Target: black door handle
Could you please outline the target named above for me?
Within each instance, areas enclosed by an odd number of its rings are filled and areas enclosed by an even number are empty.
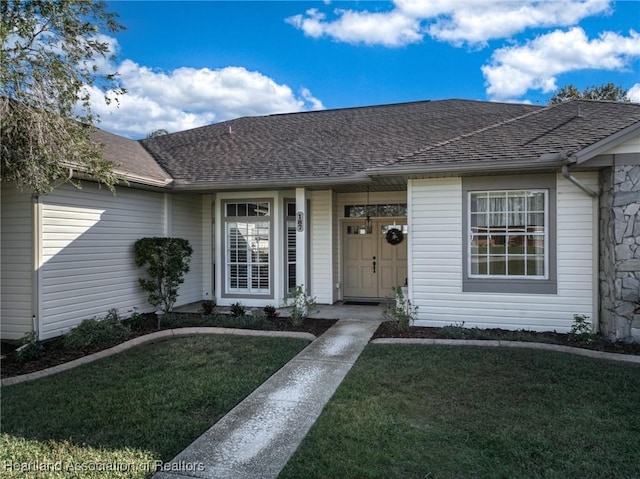
[[[373,260],[373,273],[376,273],[376,258],[374,255]]]

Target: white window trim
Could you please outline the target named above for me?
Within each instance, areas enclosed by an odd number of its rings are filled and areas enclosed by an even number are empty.
[[[272,198],[249,199],[243,198],[241,199],[230,199],[221,201],[222,224],[223,235],[221,244],[222,248],[223,269],[222,274],[224,289],[221,293],[221,298],[274,299],[274,293],[274,206]],[[251,274],[247,272],[247,288],[232,288],[231,285],[229,253],[229,223],[234,223],[236,222],[241,223],[262,222],[269,223],[268,229],[269,233],[269,260],[268,264],[269,270],[268,278],[269,284],[268,288],[255,289],[251,287]],[[227,216],[227,204],[244,203],[248,204],[261,203],[269,203],[269,215],[265,216]]]

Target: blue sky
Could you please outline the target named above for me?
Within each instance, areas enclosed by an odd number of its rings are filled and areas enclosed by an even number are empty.
[[[109,9],[117,13],[126,30],[108,38],[117,60],[103,67],[117,70],[128,93],[121,99],[119,108],[104,105],[96,99],[93,107],[102,118],[101,128],[137,139],[160,127],[173,132],[242,116],[449,98],[526,102],[545,105],[558,87],[571,83],[581,88],[611,81],[629,90],[633,100],[640,102],[640,1],[579,0],[545,1],[520,0],[398,0],[392,2],[216,1],[109,1]]]

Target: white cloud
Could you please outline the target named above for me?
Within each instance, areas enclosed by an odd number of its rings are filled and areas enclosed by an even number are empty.
[[[359,12],[351,10],[335,10],[340,17],[332,22],[326,22],[326,15],[315,9],[310,9],[303,15],[298,15],[288,18],[287,22],[301,30],[308,36],[315,38],[328,36],[338,41],[355,44],[362,43],[369,45],[381,45],[389,47],[397,47],[421,41],[424,35],[420,32],[420,22],[397,11],[381,13]]]
[[[454,8],[445,13],[445,17],[437,20],[428,30],[430,35],[437,40],[449,42],[455,45],[469,44],[474,45],[484,45],[489,40],[507,38],[531,28],[567,26],[575,25],[583,18],[608,11],[610,2],[606,0],[589,0],[585,2],[565,1],[515,1],[507,2],[499,0],[487,2],[453,2]]]
[[[632,102],[640,103],[640,83],[636,83],[628,90],[628,94],[627,94],[629,98]]]
[[[576,27],[566,31],[557,30],[539,37],[522,45],[501,48],[494,52],[488,65],[481,67],[487,83],[487,92],[493,99],[516,98],[533,89],[548,93],[557,88],[556,80],[558,75],[566,72],[587,69],[624,70],[633,58],[640,57],[640,35],[632,30],[627,37],[611,32],[602,33],[598,38],[590,40],[581,28]]]
[[[258,72],[249,71],[241,67],[228,67],[214,70],[206,68],[199,69],[183,67],[167,72],[154,70],[126,59],[117,68],[120,75],[119,81],[128,92],[119,98],[119,104],[105,105],[98,89],[92,88],[93,110],[100,115],[101,121],[100,127],[106,130],[132,137],[144,137],[151,131],[162,128],[173,132],[239,117],[322,109],[323,105],[308,89],[302,88],[299,95],[295,94],[288,85],[280,84]]]
[[[611,0],[566,0],[562,1],[518,0],[507,1],[503,0],[435,0],[431,1],[417,0],[395,0],[393,9],[385,12],[373,12],[338,9],[334,11],[336,18],[328,21],[325,14],[316,9],[288,18],[287,22],[301,30],[308,36],[315,38],[326,36],[338,41],[355,44],[378,45],[397,47],[420,42],[427,35],[438,41],[448,42],[458,46],[465,44],[482,47],[488,40],[506,38],[530,28],[573,26],[586,17],[610,12]]]

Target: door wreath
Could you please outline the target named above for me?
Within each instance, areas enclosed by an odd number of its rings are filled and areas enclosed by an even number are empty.
[[[404,239],[404,235],[402,231],[400,229],[396,228],[392,228],[387,231],[386,236],[386,240],[389,244],[394,245],[400,244],[403,240]]]

